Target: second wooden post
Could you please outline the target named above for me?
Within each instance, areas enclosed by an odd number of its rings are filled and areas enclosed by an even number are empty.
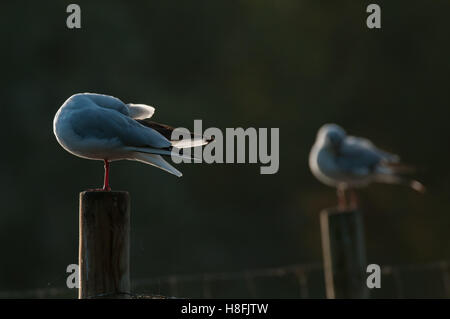
[[[79,298],[128,298],[130,291],[130,268],[129,264],[130,252],[130,200],[128,192],[108,191],[85,191],[80,194],[79,233],[79,261],[80,281]]]
[[[336,209],[328,209],[321,212],[320,218],[324,264],[326,291],[327,298],[331,299],[338,298],[369,298],[369,291],[366,285],[366,257],[363,226],[362,214],[359,210],[343,211]]]

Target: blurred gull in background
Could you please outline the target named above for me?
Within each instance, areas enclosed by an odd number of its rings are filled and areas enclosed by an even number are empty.
[[[110,190],[109,181],[109,162],[117,160],[134,160],[155,166],[181,178],[182,174],[176,169],[163,159],[161,155],[166,156],[183,156],[172,152],[172,148],[184,148],[205,145],[212,140],[191,134],[190,140],[170,140],[174,128],[148,120],[156,110],[152,107],[142,104],[126,104],[117,98],[106,95],[90,93],[81,93],[71,96],[56,113],[53,124],[54,133],[60,145],[70,153],[83,158],[95,160],[103,160],[105,164],[104,190]]]
[[[318,180],[327,185],[337,188],[338,199],[339,201],[338,207],[342,209],[348,208],[345,192],[348,188],[350,191],[350,208],[354,209],[357,205],[356,196],[353,189],[367,186],[372,182],[376,182],[396,184],[403,184],[408,186],[419,192],[424,192],[426,188],[419,182],[400,175],[412,170],[410,167],[400,164],[400,158],[396,155],[378,149],[373,143],[366,139],[352,136],[347,136],[345,131],[339,126],[335,124],[324,124],[319,131],[315,143],[312,148],[309,157],[309,162],[310,168],[313,174]]]

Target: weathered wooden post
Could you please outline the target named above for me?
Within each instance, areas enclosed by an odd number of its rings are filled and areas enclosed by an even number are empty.
[[[369,298],[369,291],[366,285],[366,258],[364,237],[362,213],[357,210],[342,211],[334,208],[322,211],[320,217],[322,244],[326,290],[326,296],[331,299],[338,298]]]
[[[116,191],[85,191],[80,194],[79,231],[79,255],[80,281],[79,298],[128,298],[130,291],[130,268],[129,264],[130,226],[130,198],[128,192]]]

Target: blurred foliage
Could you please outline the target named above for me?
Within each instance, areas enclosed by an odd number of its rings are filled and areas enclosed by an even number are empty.
[[[377,1],[382,7],[382,30],[369,30],[365,25],[367,1],[249,1],[76,1],[82,10],[82,30],[70,30],[65,27],[67,1],[5,1],[2,5],[0,24],[2,73],[0,89],[2,105],[1,208],[0,219],[0,290],[64,285],[66,265],[77,262],[78,242],[78,192],[102,185],[103,164],[77,158],[64,151],[53,136],[52,121],[59,106],[73,93],[89,91],[114,95],[127,102],[147,103],[157,107],[155,120],[173,125],[193,128],[193,119],[203,119],[203,127],[280,127],[280,171],[274,175],[259,175],[259,164],[184,164],[177,166],[185,174],[181,180],[140,163],[120,162],[112,164],[112,188],[130,191],[132,198],[132,277],[138,278],[180,273],[198,273],[206,271],[229,271],[322,260],[318,218],[319,210],[336,204],[335,192],[312,178],[307,164],[308,154],[318,128],[327,121],[341,124],[349,133],[369,137],[379,146],[398,153],[418,168],[418,176],[429,189],[423,197],[403,187],[376,185],[360,192],[364,207],[369,260],[378,263],[410,263],[450,258],[449,137],[449,99],[450,54],[448,14],[450,5],[449,1]]]

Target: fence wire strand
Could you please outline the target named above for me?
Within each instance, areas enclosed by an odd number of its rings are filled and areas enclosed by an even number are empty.
[[[260,298],[256,283],[258,279],[265,278],[284,278],[291,275],[298,288],[298,294],[297,298],[310,298],[312,289],[310,277],[312,271],[319,271],[323,274],[323,267],[321,263],[310,263],[258,269],[230,272],[186,274],[164,276],[136,279],[133,280],[133,291],[138,291],[144,288],[147,292],[151,289],[156,294],[152,294],[129,292],[122,292],[132,298],[176,298],[164,296],[161,290],[162,285],[169,287],[167,293],[173,296],[187,298],[191,296],[180,296],[182,285],[188,283],[197,283],[201,291],[202,298],[215,298],[212,287],[217,282],[241,281],[246,288],[249,298]],[[440,276],[443,288],[443,298],[450,298],[450,263],[447,261],[441,261],[424,264],[415,264],[391,266],[382,266],[382,275],[392,277],[395,288],[395,293],[397,298],[405,298],[405,283],[402,273],[406,271],[431,271],[440,272]],[[51,287],[47,288],[35,289],[16,291],[0,291],[0,298],[75,298],[77,290],[60,287]],[[108,296],[98,295],[90,298],[99,298]]]

